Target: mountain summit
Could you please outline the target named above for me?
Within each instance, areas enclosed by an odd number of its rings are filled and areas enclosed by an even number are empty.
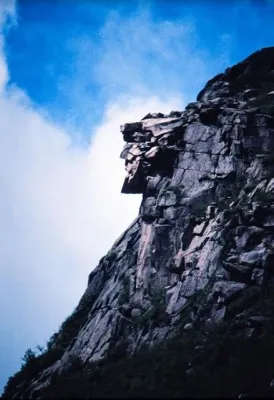
[[[197,97],[197,101],[189,104],[184,111],[173,111],[166,115],[159,113],[146,115],[141,121],[127,123],[121,126],[121,132],[126,143],[120,157],[125,160],[126,176],[122,189],[122,193],[141,193],[143,197],[138,216],[89,275],[87,288],[76,309],[49,341],[47,349],[38,356],[29,351],[22,369],[7,383],[3,398],[89,397],[123,395],[157,396],[226,395],[245,397],[250,394],[271,395],[271,381],[274,377],[274,362],[270,365],[268,359],[274,352],[273,334],[274,330],[274,70],[274,47],[259,50],[243,61],[210,80]],[[251,352],[258,362],[257,366],[250,361]]]

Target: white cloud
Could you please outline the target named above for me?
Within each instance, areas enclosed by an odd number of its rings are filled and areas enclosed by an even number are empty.
[[[1,55],[0,60],[0,91],[3,91],[6,81],[7,83],[8,74],[5,57],[3,50],[4,43],[3,30],[4,27],[7,22],[14,23],[16,22],[15,4],[15,0],[2,0],[0,7],[0,51]]]
[[[3,73],[1,82],[0,103],[1,128],[0,133],[0,292],[0,316],[1,320],[0,343],[0,385],[4,384],[7,378],[19,365],[19,359],[27,347],[42,343],[57,329],[63,318],[73,310],[85,288],[89,272],[96,266],[98,261],[109,249],[111,245],[137,214],[140,201],[140,195],[122,195],[120,192],[125,174],[123,160],[118,158],[124,144],[118,127],[125,122],[139,120],[148,112],[164,112],[183,108],[182,98],[159,98],[155,96],[134,98],[125,97],[117,98],[115,102],[106,105],[101,123],[90,132],[92,139],[89,146],[83,147],[74,142],[71,135],[62,128],[51,123],[41,111],[35,110],[27,96],[16,87],[8,94],[4,89],[7,72],[4,54],[1,50],[0,61]]]
[[[96,39],[87,35],[80,44],[78,36],[69,44],[75,51],[74,77],[60,79],[60,90],[70,97],[78,115],[90,114],[96,108],[98,99],[92,99],[88,88],[96,83],[100,99],[108,98],[100,124],[90,131],[90,144],[84,147],[78,143],[78,132],[74,131],[74,115],[70,115],[65,128],[50,122],[44,112],[37,110],[24,93],[15,87],[9,94],[5,90],[8,74],[3,45],[3,28],[7,15],[16,21],[14,1],[0,0],[0,9],[0,203],[0,390],[9,375],[15,372],[25,349],[44,342],[74,308],[85,288],[89,272],[96,266],[98,261],[109,249],[111,245],[137,214],[140,201],[140,195],[124,195],[120,193],[125,173],[123,161],[118,157],[124,144],[118,127],[125,122],[138,120],[149,112],[166,112],[183,109],[185,100],[190,101],[206,80],[229,64],[230,53],[234,37],[230,31],[216,36],[211,49],[200,48],[194,21],[186,18],[183,12],[173,21],[156,21],[146,7],[140,7],[135,14],[123,17],[116,12],[111,13]],[[83,9],[91,8],[93,13],[95,5],[83,1]],[[211,57],[211,50],[216,48],[221,56]],[[235,7],[235,18],[242,9]],[[88,116],[85,123],[93,119]]]
[[[128,91],[136,93],[145,93],[156,92],[162,94],[168,92],[180,93],[188,87],[190,78],[192,85],[196,83],[201,84],[207,78],[207,66],[204,60],[210,56],[200,49],[197,43],[197,34],[194,23],[185,16],[172,20],[156,21],[148,5],[144,7],[139,7],[136,12],[124,19],[118,12],[114,11],[110,13],[100,33],[100,56],[94,70],[97,78],[105,88],[108,93],[115,93],[120,90]]]
[[[11,277],[14,282],[18,273],[26,284],[28,297],[39,294],[41,305],[40,311],[45,310],[42,304],[54,301],[54,296],[63,296],[65,309],[75,303],[85,284],[88,272],[107,251],[115,239],[127,226],[136,215],[140,201],[140,196],[119,194],[125,174],[123,163],[119,156],[123,146],[122,136],[119,131],[120,124],[129,120],[138,120],[150,110],[165,111],[182,108],[182,103],[177,98],[165,103],[156,98],[127,100],[127,104],[117,102],[107,107],[102,123],[94,130],[91,145],[87,148],[73,146],[70,136],[63,130],[51,124],[35,111],[19,102],[17,96],[1,96],[0,100],[1,120],[0,177],[1,192],[0,201],[0,211],[2,215],[1,240],[0,247],[1,273]],[[17,291],[18,306],[23,302]],[[54,295],[48,297],[49,291]],[[4,281],[6,286],[10,281]],[[29,284],[32,279],[33,287]],[[22,291],[23,287],[16,289]]]

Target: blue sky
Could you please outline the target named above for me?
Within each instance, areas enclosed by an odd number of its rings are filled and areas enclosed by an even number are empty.
[[[141,196],[121,195],[120,191],[124,175],[124,167],[119,155],[123,145],[118,125],[139,119],[149,112],[168,112],[174,109],[183,109],[188,102],[193,101],[207,80],[260,48],[274,45],[274,2],[270,1],[163,1],[19,0],[15,3],[2,0],[0,6],[0,111],[1,115],[0,180],[0,392],[8,377],[20,367],[20,360],[27,348],[45,344],[50,336],[76,305],[85,288],[89,272],[136,215]]]
[[[161,0],[139,2],[122,0],[94,1],[60,0],[56,1],[40,0],[19,0],[17,4],[17,13],[18,25],[7,33],[5,47],[10,75],[10,84],[15,84],[25,91],[35,104],[45,107],[55,121],[76,125],[78,129],[88,129],[92,123],[100,121],[102,109],[99,104],[104,104],[111,98],[125,92],[135,92],[138,83],[142,88],[142,92],[165,93],[166,85],[161,80],[168,82],[168,86],[173,92],[186,93],[191,100],[210,75],[220,71],[230,63],[239,60],[260,47],[272,44],[272,36],[270,32],[273,15],[273,7],[262,0],[256,2],[242,1],[179,1],[169,2]],[[194,69],[190,80],[183,77],[191,75],[192,65]],[[262,29],[262,23],[270,29]],[[187,65],[191,61],[191,69]]]

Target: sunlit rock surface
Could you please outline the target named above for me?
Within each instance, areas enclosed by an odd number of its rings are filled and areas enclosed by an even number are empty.
[[[268,48],[255,53],[247,59],[212,79],[199,94],[196,102],[189,104],[184,111],[173,111],[169,115],[149,114],[140,121],[129,122],[120,127],[126,144],[120,156],[125,160],[126,177],[122,188],[122,193],[143,193],[139,216],[114,244],[107,254],[89,276],[87,288],[75,312],[85,308],[85,314],[75,335],[59,360],[28,383],[24,391],[30,395],[39,392],[39,388],[47,384],[53,370],[63,370],[68,365],[71,355],[77,355],[84,361],[97,360],[107,355],[110,348],[126,340],[128,352],[134,352],[144,345],[150,346],[169,337],[175,333],[183,311],[188,308],[193,298],[198,299],[190,314],[193,325],[198,320],[206,325],[241,315],[257,300],[260,289],[274,284],[274,98],[271,93],[274,89],[274,48]],[[151,312],[155,306],[155,297],[160,298],[162,318],[154,319]],[[242,329],[251,329],[243,324]]]

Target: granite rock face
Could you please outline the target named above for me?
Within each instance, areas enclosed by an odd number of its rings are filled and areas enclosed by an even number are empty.
[[[88,310],[84,322],[61,358],[29,383],[28,391],[30,395],[39,392],[39,388],[46,384],[52,371],[65,369],[72,355],[77,355],[84,361],[97,360],[107,355],[109,350],[121,342],[126,342],[129,352],[134,352],[144,345],[150,346],[173,335],[186,310],[191,321],[186,329],[194,325],[198,320],[206,326],[241,314],[256,300],[258,292],[274,283],[274,100],[270,93],[274,89],[274,48],[267,48],[253,54],[247,59],[212,79],[199,94],[196,102],[189,104],[184,111],[173,111],[169,115],[149,114],[140,121],[128,123],[120,127],[126,144],[120,156],[125,160],[126,176],[122,189],[123,193],[143,193],[139,216],[115,243],[108,253],[90,274],[87,288],[75,312],[88,303]]]

